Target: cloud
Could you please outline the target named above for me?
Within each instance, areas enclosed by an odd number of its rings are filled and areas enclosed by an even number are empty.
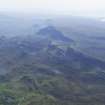
[[[67,14],[71,13],[74,14],[72,13],[77,14],[75,13],[79,14],[83,14],[83,13],[85,14],[86,12],[92,14],[92,13],[97,14],[95,13],[99,14],[101,11],[103,15],[105,12],[105,8],[104,3],[105,5],[105,0],[0,0],[0,10],[3,11],[1,10],[14,11],[29,12],[43,12],[52,13],[50,12],[57,13],[69,13]]]

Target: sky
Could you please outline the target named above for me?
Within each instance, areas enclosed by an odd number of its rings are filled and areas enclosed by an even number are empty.
[[[0,11],[18,12],[29,13],[45,13],[52,14],[50,13],[55,14],[65,14],[85,16],[95,16],[104,17],[105,15],[105,0],[0,0]]]

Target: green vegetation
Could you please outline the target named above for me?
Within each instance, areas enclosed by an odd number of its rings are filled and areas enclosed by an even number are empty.
[[[16,89],[12,88],[10,89],[11,88],[7,87],[6,83],[4,86],[4,84],[0,86],[0,105],[35,105],[33,104],[42,105],[59,105],[59,104],[55,98],[53,96],[49,95],[46,94],[42,92],[42,93],[38,91],[34,90],[36,91],[31,91],[20,89]],[[14,85],[18,85],[16,84],[14,83]]]
[[[35,36],[31,35],[30,36],[16,37],[6,38],[8,37],[0,37],[0,105],[104,105],[105,103],[105,68],[105,62],[96,59],[86,55],[72,48],[75,43],[73,40],[67,37],[61,32],[53,26],[48,26],[46,27],[38,30],[35,34]]]

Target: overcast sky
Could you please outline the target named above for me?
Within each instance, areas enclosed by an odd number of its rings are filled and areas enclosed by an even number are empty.
[[[61,14],[69,14],[76,15],[93,16],[101,16],[99,17],[105,16],[105,0],[0,0],[0,11],[4,11],[19,12],[24,12],[29,13],[27,12],[38,13],[47,13],[52,14],[50,13]]]

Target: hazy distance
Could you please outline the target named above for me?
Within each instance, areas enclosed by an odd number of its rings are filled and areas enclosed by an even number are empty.
[[[105,15],[105,0],[0,0],[0,12],[13,12],[30,13],[36,13],[53,14],[59,14],[57,15],[61,14],[66,15],[64,14],[69,15],[78,16],[95,17],[104,17]]]

